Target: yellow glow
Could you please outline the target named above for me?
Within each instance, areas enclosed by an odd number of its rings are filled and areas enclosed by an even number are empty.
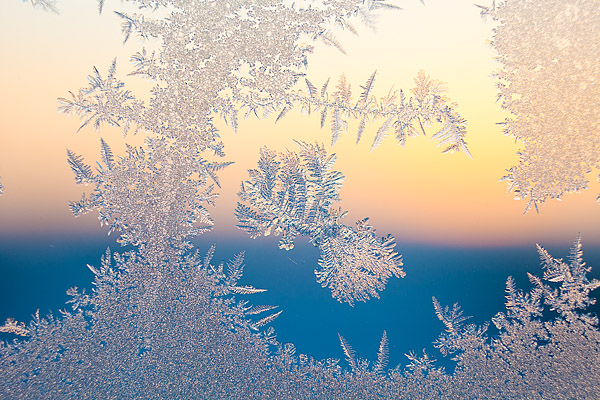
[[[364,133],[361,143],[356,146],[356,124],[350,124],[349,131],[331,150],[339,156],[335,167],[346,175],[341,206],[350,211],[347,223],[369,216],[380,234],[393,233],[400,242],[423,242],[462,245],[568,242],[580,231],[588,244],[600,240],[600,211],[594,199],[600,188],[593,175],[589,190],[546,205],[538,216],[534,211],[522,217],[525,202],[512,200],[506,193],[506,184],[499,181],[505,170],[517,162],[518,143],[502,134],[499,123],[506,117],[496,102],[495,84],[491,75],[497,67],[488,44],[494,26],[483,21],[470,0],[460,1],[428,0],[425,8],[416,1],[402,1],[404,10],[382,14],[376,33],[357,25],[360,37],[343,31],[337,36],[347,52],[346,56],[333,48],[317,44],[306,76],[318,87],[331,77],[330,87],[343,72],[351,83],[355,96],[374,69],[378,71],[374,93],[379,96],[386,94],[391,87],[408,92],[418,71],[422,69],[433,78],[446,82],[449,97],[459,105],[457,110],[470,122],[467,139],[473,160],[460,153],[443,154],[428,137],[410,138],[402,150],[391,136],[373,151],[369,151],[378,124],[371,124]],[[98,17],[94,3],[77,0],[61,0],[62,15],[56,16],[38,11],[18,1],[3,1],[0,7],[2,62],[0,66],[0,110],[0,174],[6,192],[0,199],[1,231],[77,231],[98,229],[95,217],[72,220],[66,202],[80,198],[82,189],[76,186],[66,161],[65,146],[84,156],[91,163],[99,158],[99,136],[89,128],[76,135],[79,120],[56,113],[56,98],[82,87],[94,65],[103,73],[116,55],[119,75],[140,97],[147,98],[148,83],[125,75],[130,70],[126,59],[141,46],[134,40],[122,47],[119,20],[109,13]],[[228,234],[236,231],[233,211],[240,182],[247,177],[246,169],[255,167],[260,147],[266,145],[275,150],[296,149],[292,139],[330,144],[329,127],[319,128],[319,115],[304,116],[292,111],[283,121],[251,119],[241,122],[239,131],[235,136],[227,126],[220,124],[228,160],[237,162],[222,173],[222,196],[213,212],[217,231]],[[123,153],[124,141],[117,129],[102,129],[101,134],[119,155]],[[428,136],[435,134],[435,126],[427,130]]]

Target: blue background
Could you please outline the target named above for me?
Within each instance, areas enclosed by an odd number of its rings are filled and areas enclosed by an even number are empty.
[[[402,254],[407,277],[391,279],[381,297],[352,307],[339,303],[331,297],[329,289],[321,288],[314,275],[319,253],[306,239],[299,238],[294,249],[288,252],[277,249],[277,238],[226,238],[209,234],[194,241],[201,253],[216,243],[214,262],[226,261],[241,251],[245,251],[245,271],[241,283],[269,290],[265,293],[242,297],[254,304],[278,305],[284,312],[271,324],[277,331],[279,342],[294,342],[298,353],[304,353],[319,359],[330,357],[344,359],[337,334],[345,337],[360,357],[375,360],[382,333],[387,330],[390,353],[390,366],[408,363],[404,354],[412,350],[420,354],[424,347],[430,356],[440,360],[442,355],[431,345],[443,329],[442,323],[436,318],[431,300],[433,295],[444,305],[460,304],[466,315],[474,316],[468,321],[479,324],[488,321],[499,311],[504,311],[504,293],[506,278],[512,274],[519,288],[529,290],[530,286],[526,273],[542,274],[535,246],[502,248],[459,248],[399,244],[396,249]],[[0,238],[0,322],[10,317],[27,323],[37,308],[43,316],[51,311],[58,316],[58,309],[65,308],[66,290],[73,286],[91,288],[92,274],[85,264],[99,265],[101,256],[109,245],[112,250],[122,250],[113,240],[99,232],[85,237],[49,236]],[[593,267],[600,265],[600,249],[587,248],[583,238],[584,260]],[[560,246],[546,246],[547,250],[555,257],[567,258],[571,243]],[[598,269],[590,275],[598,277]],[[592,311],[599,313],[597,304]]]

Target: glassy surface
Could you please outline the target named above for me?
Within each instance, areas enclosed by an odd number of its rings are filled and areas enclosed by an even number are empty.
[[[600,381],[596,366],[600,357],[596,298],[600,219],[598,207],[599,40],[600,6],[587,1],[494,2],[477,6],[465,1],[215,1],[169,0],[87,1],[9,0],[0,5],[2,113],[0,136],[0,299],[2,396],[9,398],[495,398],[593,398]]]

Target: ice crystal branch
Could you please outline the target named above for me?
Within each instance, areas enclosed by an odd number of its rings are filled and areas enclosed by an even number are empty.
[[[188,108],[173,107],[154,98],[148,105],[134,96],[132,92],[126,89],[124,83],[116,78],[116,60],[113,61],[105,78],[94,66],[93,74],[88,76],[88,86],[80,89],[76,94],[71,92],[68,98],[59,98],[59,111],[64,113],[78,115],[82,122],[79,127],[78,132],[90,124],[97,131],[104,125],[120,127],[124,136],[131,132],[136,133],[141,130],[159,137],[178,141],[185,147],[190,147],[193,154],[196,148],[202,151],[211,150],[215,155],[223,156],[222,143],[217,140],[219,136],[212,122],[212,118],[207,110],[197,109],[192,113]]]
[[[386,370],[389,359],[388,360],[389,350],[389,345],[387,336],[387,332],[384,330],[380,343],[377,355],[377,359],[374,365],[374,371],[377,373],[382,373]]]
[[[94,173],[89,165],[85,164],[80,156],[68,150],[68,161],[75,175],[76,183],[94,185],[94,192],[88,197],[84,194],[80,200],[69,204],[75,217],[97,209],[101,224],[109,226],[109,233],[116,231],[122,232],[119,239],[120,243],[155,247],[160,246],[176,246],[185,245],[185,239],[206,232],[212,225],[212,220],[205,206],[214,204],[217,195],[214,191],[214,185],[220,186],[216,173],[230,163],[209,162],[201,157],[199,152],[193,153],[190,149],[164,139],[148,139],[145,149],[128,146],[126,156],[115,159],[112,151],[106,142],[101,138],[101,150],[102,162]]]
[[[463,312],[460,307],[456,302],[450,310],[448,306],[446,306],[443,308],[435,297],[432,298],[436,314],[439,320],[443,322],[446,327],[446,332],[451,333],[455,333],[459,331],[464,321],[470,318],[463,316]]]
[[[412,351],[405,355],[410,362],[407,366],[411,373],[412,374],[424,374],[431,371],[435,371],[439,373],[443,372],[443,369],[435,368],[435,359],[430,357],[423,348],[423,356],[419,356],[413,351]]]
[[[253,306],[236,298],[240,292],[254,293],[260,290],[239,283],[243,270],[243,255],[234,256],[228,263],[213,264],[214,247],[202,256],[197,252],[177,252],[159,262],[141,252],[120,254],[107,251],[99,267],[89,266],[94,274],[93,293],[69,289],[71,310],[61,312],[62,318],[40,317],[38,312],[28,325],[9,319],[0,329],[1,334],[24,335],[24,339],[0,344],[1,398],[81,398],[90,393],[106,398],[176,398],[180,397],[247,398],[259,393],[261,398],[424,398],[477,398],[594,398],[600,388],[600,377],[597,366],[600,359],[600,333],[595,319],[580,313],[593,303],[588,294],[598,286],[594,280],[583,279],[590,269],[583,264],[579,238],[572,250],[568,269],[547,253],[540,254],[547,273],[541,280],[559,287],[540,290],[535,281],[533,291],[524,295],[510,278],[506,283],[507,314],[499,313],[493,319],[500,333],[487,339],[484,327],[463,324],[466,319],[458,306],[444,307],[434,300],[435,309],[447,330],[434,345],[447,354],[453,353],[456,366],[451,374],[439,367],[424,349],[422,357],[409,351],[407,366],[387,369],[388,347],[387,332],[383,334],[374,363],[361,358],[347,340],[339,336],[342,351],[350,369],[342,370],[337,359],[315,360],[303,354],[297,355],[293,343],[280,344],[272,327],[262,328],[281,314],[271,306]],[[563,311],[542,320],[539,292],[546,304],[557,310],[556,304],[566,304]],[[588,285],[582,292],[577,282]]]
[[[434,343],[434,347],[438,348],[444,356],[458,351],[473,347],[477,343],[481,344],[486,340],[485,333],[487,330],[487,324],[479,327],[473,324],[464,324],[462,323],[471,317],[465,317],[459,305],[455,303],[451,310],[448,306],[442,307],[434,296],[433,301],[435,311],[438,318],[445,325],[446,330]]]
[[[529,294],[517,289],[513,279],[509,277],[506,284],[506,313],[500,312],[491,320],[499,331],[495,337],[487,338],[484,331],[487,326],[461,325],[465,319],[459,307],[443,308],[434,298],[434,306],[439,318],[447,328],[434,345],[444,354],[453,353],[457,365],[451,380],[449,391],[463,397],[490,397],[484,393],[493,394],[491,397],[518,398],[527,393],[535,393],[534,398],[589,397],[598,389],[598,373],[594,366],[600,359],[600,334],[597,317],[583,312],[596,301],[588,295],[600,286],[600,282],[596,279],[590,280],[585,276],[592,270],[582,261],[581,240],[578,236],[571,249],[568,264],[551,256],[548,252],[538,245],[542,266],[545,270],[542,278],[528,274],[533,286]],[[585,370],[586,378],[575,383],[572,379]],[[555,317],[549,317],[547,311],[556,311]]]
[[[257,2],[235,1],[229,3],[173,1],[132,1],[141,10],[169,6],[173,10],[166,19],[156,19],[151,15],[116,12],[123,21],[123,33],[125,42],[134,34],[144,40],[159,40],[162,44],[158,54],[150,53],[144,48],[132,57],[135,68],[134,74],[142,75],[161,83],[155,88],[151,102],[146,106],[133,98],[113,76],[114,64],[106,80],[96,72],[90,79],[90,86],[68,99],[61,99],[63,111],[78,113],[84,120],[83,126],[92,122],[96,127],[103,123],[116,125],[134,123],[152,132],[177,137],[187,135],[200,136],[199,142],[210,144],[216,137],[209,119],[211,113],[217,111],[236,129],[236,111],[230,100],[245,91],[278,97],[290,89],[301,75],[312,47],[302,41],[310,38],[335,43],[329,25],[350,28],[349,19],[359,15],[370,15],[380,8],[394,8],[391,3],[359,0],[322,2],[321,7],[287,5],[282,2],[261,1]]]
[[[391,91],[386,95],[378,99],[372,94],[376,73],[372,74],[364,85],[360,86],[362,90],[357,101],[353,101],[351,86],[343,74],[339,79],[334,92],[327,92],[329,81],[322,85],[321,90],[305,78],[306,92],[298,90],[277,98],[258,97],[253,94],[247,95],[239,95],[235,100],[241,104],[240,108],[245,111],[245,118],[252,114],[265,116],[278,114],[276,121],[286,115],[290,109],[297,108],[304,113],[320,113],[321,127],[329,120],[331,136],[331,145],[335,144],[341,135],[347,132],[349,120],[359,121],[356,143],[360,141],[368,123],[380,123],[372,143],[371,150],[375,149],[387,136],[393,133],[398,143],[404,147],[407,137],[425,135],[424,126],[430,126],[433,122],[442,124],[442,128],[432,136],[432,140],[437,141],[439,146],[444,146],[443,153],[461,151],[471,158],[464,136],[466,132],[466,121],[456,110],[456,105],[448,100],[444,94],[445,89],[441,82],[433,80],[421,70],[415,79],[416,86],[411,91],[413,97],[407,98],[403,91]]]
[[[372,297],[379,298],[378,291],[383,290],[389,278],[404,276],[401,258],[394,250],[395,245],[394,238],[390,235],[380,238],[376,236],[374,228],[368,224],[368,219],[358,221],[355,227],[350,227],[338,222],[346,214],[335,207],[344,178],[340,172],[331,170],[336,159],[335,154],[328,154],[322,146],[296,142],[300,147],[300,153],[289,152],[278,154],[265,147],[261,150],[257,169],[249,170],[250,180],[243,182],[239,195],[242,202],[238,203],[235,214],[239,222],[238,227],[249,233],[252,238],[273,234],[282,236],[278,247],[287,250],[293,248],[296,235],[306,235],[320,250],[319,270],[315,270],[318,282],[324,287],[330,288],[333,297],[352,306],[355,301],[365,301]]]
[[[45,11],[55,13],[53,14],[58,14],[58,9],[55,0],[23,0],[23,2],[27,2],[30,1],[30,2],[34,8],[39,8]]]
[[[80,117],[83,121],[78,130],[79,131],[90,123],[97,130],[104,124],[121,127],[125,136],[128,132],[132,123],[141,123],[140,118],[144,110],[142,103],[136,100],[132,93],[124,88],[124,83],[116,79],[116,58],[112,63],[106,78],[103,78],[99,71],[94,66],[94,74],[88,76],[88,86],[79,90],[76,96],[70,91],[70,98],[59,98],[59,111],[69,114],[74,114]]]
[[[377,10],[398,8],[393,3],[375,1],[345,0],[293,4],[237,1],[220,8],[215,2],[193,3],[178,1],[152,2],[134,2],[141,9],[171,4],[175,9],[166,20],[156,20],[151,15],[116,12],[123,21],[123,33],[125,42],[134,34],[146,41],[157,40],[162,43],[160,50],[152,51],[143,48],[132,56],[133,73],[158,82],[149,105],[137,100],[114,75],[114,61],[106,79],[95,69],[87,87],[67,98],[60,98],[61,111],[77,114],[83,119],[80,129],[89,124],[97,128],[103,124],[122,126],[124,134],[133,127],[180,140],[196,141],[203,147],[219,153],[221,146],[210,116],[217,113],[236,131],[239,113],[264,117],[275,114],[279,120],[292,108],[320,111],[322,126],[329,115],[333,144],[347,128],[349,118],[359,121],[358,142],[367,123],[380,123],[372,148],[376,147],[391,131],[403,146],[407,137],[424,133],[423,126],[437,121],[443,127],[432,138],[444,147],[444,152],[461,151],[470,156],[465,140],[466,122],[456,111],[456,105],[444,98],[442,85],[420,72],[416,79],[415,97],[407,99],[401,90],[379,99],[372,96],[374,73],[364,86],[358,102],[352,103],[350,85],[342,76],[333,93],[327,93],[325,84],[319,94],[309,80],[301,81],[312,46],[303,40],[322,40],[341,49],[329,26],[355,31],[349,20],[357,17],[367,22]],[[309,89],[308,95],[294,88],[305,83]],[[229,23],[236,20],[235,29]]]
[[[384,331],[379,346],[377,360],[372,363],[368,360],[357,356],[355,351],[350,345],[347,340],[338,333],[338,336],[343,352],[352,372],[359,374],[360,373],[367,373],[369,372],[376,376],[383,373],[387,365],[388,355],[388,343],[386,330]]]
[[[350,19],[357,16],[369,24],[372,10],[393,6],[380,0],[347,0],[305,1],[289,7],[283,3],[239,1],[132,0],[141,10],[168,6],[176,9],[165,21],[122,13],[125,39],[135,34],[145,40],[161,40],[159,54],[141,50],[135,57],[135,72],[158,81],[152,100],[145,104],[126,91],[116,78],[114,62],[106,78],[95,70],[87,87],[61,102],[64,111],[80,115],[84,126],[120,125],[125,132],[139,128],[155,134],[143,148],[128,147],[126,156],[116,157],[109,146],[101,139],[101,162],[95,172],[79,155],[68,151],[68,161],[78,183],[94,186],[91,196],[71,205],[77,214],[97,208],[103,222],[124,233],[123,242],[139,245],[136,250],[125,254],[106,252],[99,267],[87,266],[94,274],[93,292],[69,289],[71,308],[59,318],[34,316],[28,325],[9,319],[0,329],[3,334],[26,335],[26,339],[0,345],[1,398],[332,398],[596,398],[600,388],[600,336],[596,317],[583,313],[595,302],[589,295],[600,283],[586,278],[590,270],[583,261],[580,238],[576,239],[567,264],[538,247],[545,272],[543,278],[529,276],[535,288],[524,294],[509,277],[506,286],[506,312],[493,317],[500,334],[488,339],[485,326],[468,325],[460,307],[442,307],[434,298],[434,308],[446,330],[434,345],[445,354],[453,353],[457,368],[449,375],[424,352],[422,357],[408,353],[409,365],[385,371],[388,355],[387,333],[383,334],[375,363],[362,359],[342,336],[338,336],[351,371],[342,371],[336,359],[316,360],[297,353],[293,344],[278,344],[273,327],[262,328],[281,314],[272,306],[252,306],[236,296],[264,291],[242,283],[243,255],[234,256],[228,263],[212,264],[213,247],[203,257],[180,244],[195,231],[195,221],[207,217],[202,208],[214,198],[208,181],[218,184],[215,172],[224,165],[209,163],[199,155],[205,148],[221,154],[210,116],[217,111],[235,128],[239,102],[247,94],[257,103],[248,112],[279,112],[280,118],[295,105],[292,96],[308,97],[307,104],[320,112],[323,124],[329,120],[334,141],[354,117],[362,126],[380,117],[375,143],[398,126],[382,113],[401,109],[393,93],[379,100],[372,97],[375,74],[368,79],[354,104],[350,84],[342,77],[330,95],[325,84],[320,91],[306,79],[307,96],[292,91],[311,46],[298,44],[303,36],[336,44],[329,25],[353,31]],[[251,205],[237,205],[244,229],[255,235],[282,234],[281,248],[291,248],[295,235],[307,235],[321,250],[320,283],[331,288],[334,297],[350,303],[377,295],[391,274],[404,274],[391,237],[379,238],[364,219],[354,229],[338,222],[346,214],[334,207],[344,176],[332,168],[336,158],[321,147],[300,143],[301,152],[278,154],[264,148],[258,166],[242,186],[242,199]],[[417,131],[439,117],[443,126],[463,127],[460,117],[446,107],[436,85],[422,75],[408,103],[418,115],[402,117],[407,131]],[[443,128],[436,136],[450,151],[464,130]],[[528,27],[542,22],[528,18],[515,18]],[[493,7],[490,15],[501,15],[501,8]],[[583,3],[575,2],[574,15]],[[566,17],[561,11],[551,17]]]
[[[531,290],[530,293],[524,293],[523,291],[516,289],[514,279],[509,277],[506,283],[506,303],[507,315],[511,318],[521,321],[524,323],[536,317],[541,317],[543,309],[541,303],[543,291],[538,288]]]
[[[544,270],[543,280],[552,283],[561,283],[560,288],[553,288],[535,276],[529,274],[530,279],[543,296],[546,304],[550,306],[550,310],[559,312],[564,318],[572,318],[579,317],[588,320],[593,324],[597,324],[597,317],[589,315],[576,314],[575,310],[583,310],[594,304],[596,300],[589,297],[590,292],[600,287],[600,281],[596,279],[589,281],[586,276],[591,270],[583,261],[580,236],[578,236],[572,246],[569,258],[569,265],[561,259],[554,258],[542,247],[537,245]]]
[[[14,319],[8,318],[3,326],[0,327],[0,332],[14,334],[20,336],[28,336],[29,332],[26,328],[24,323],[15,321]]]

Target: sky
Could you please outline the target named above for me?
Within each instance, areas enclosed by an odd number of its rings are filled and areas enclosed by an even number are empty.
[[[437,244],[462,247],[524,245],[536,243],[569,245],[580,231],[586,245],[600,245],[600,206],[594,201],[600,191],[595,172],[590,175],[590,189],[564,197],[562,202],[551,200],[539,211],[522,216],[526,202],[514,200],[507,192],[506,182],[499,181],[506,169],[517,163],[518,142],[504,135],[499,123],[508,116],[499,106],[493,73],[499,68],[490,42],[494,23],[483,20],[471,0],[427,0],[425,7],[417,0],[398,1],[404,10],[382,12],[376,32],[357,23],[358,36],[342,31],[337,36],[347,54],[317,43],[306,72],[309,80],[317,86],[344,73],[356,94],[373,71],[377,70],[374,93],[379,96],[387,94],[390,88],[409,90],[418,71],[423,70],[433,78],[446,83],[448,97],[458,104],[458,110],[468,121],[467,141],[473,160],[461,153],[443,154],[428,137],[411,138],[402,149],[391,136],[373,151],[369,150],[378,125],[368,127],[360,144],[355,144],[357,124],[331,148],[328,128],[320,129],[318,115],[306,116],[294,111],[275,124],[274,119],[241,121],[237,134],[224,124],[219,123],[228,160],[236,161],[221,174],[222,196],[211,212],[215,220],[215,235],[240,236],[233,213],[241,180],[247,179],[247,168],[255,168],[261,146],[266,145],[275,150],[295,149],[294,139],[322,143],[339,157],[335,168],[346,175],[340,206],[349,212],[346,225],[368,216],[379,234],[393,233],[398,243]],[[66,160],[66,147],[84,156],[90,165],[99,159],[99,137],[103,137],[118,154],[123,154],[124,143],[141,144],[143,136],[123,138],[117,129],[102,128],[99,133],[88,127],[77,133],[78,118],[57,113],[57,99],[84,86],[93,66],[104,72],[116,56],[118,77],[141,98],[148,98],[149,83],[126,75],[131,70],[127,58],[142,46],[134,39],[123,46],[118,18],[109,10],[123,8],[118,1],[106,1],[104,14],[99,17],[95,0],[60,0],[60,16],[37,10],[19,0],[4,0],[0,5],[0,91],[0,176],[6,192],[0,198],[0,236],[44,234],[84,234],[101,230],[95,214],[74,219],[68,208],[68,201],[80,199],[83,188],[76,185]],[[436,131],[434,126],[426,131],[429,137]]]

